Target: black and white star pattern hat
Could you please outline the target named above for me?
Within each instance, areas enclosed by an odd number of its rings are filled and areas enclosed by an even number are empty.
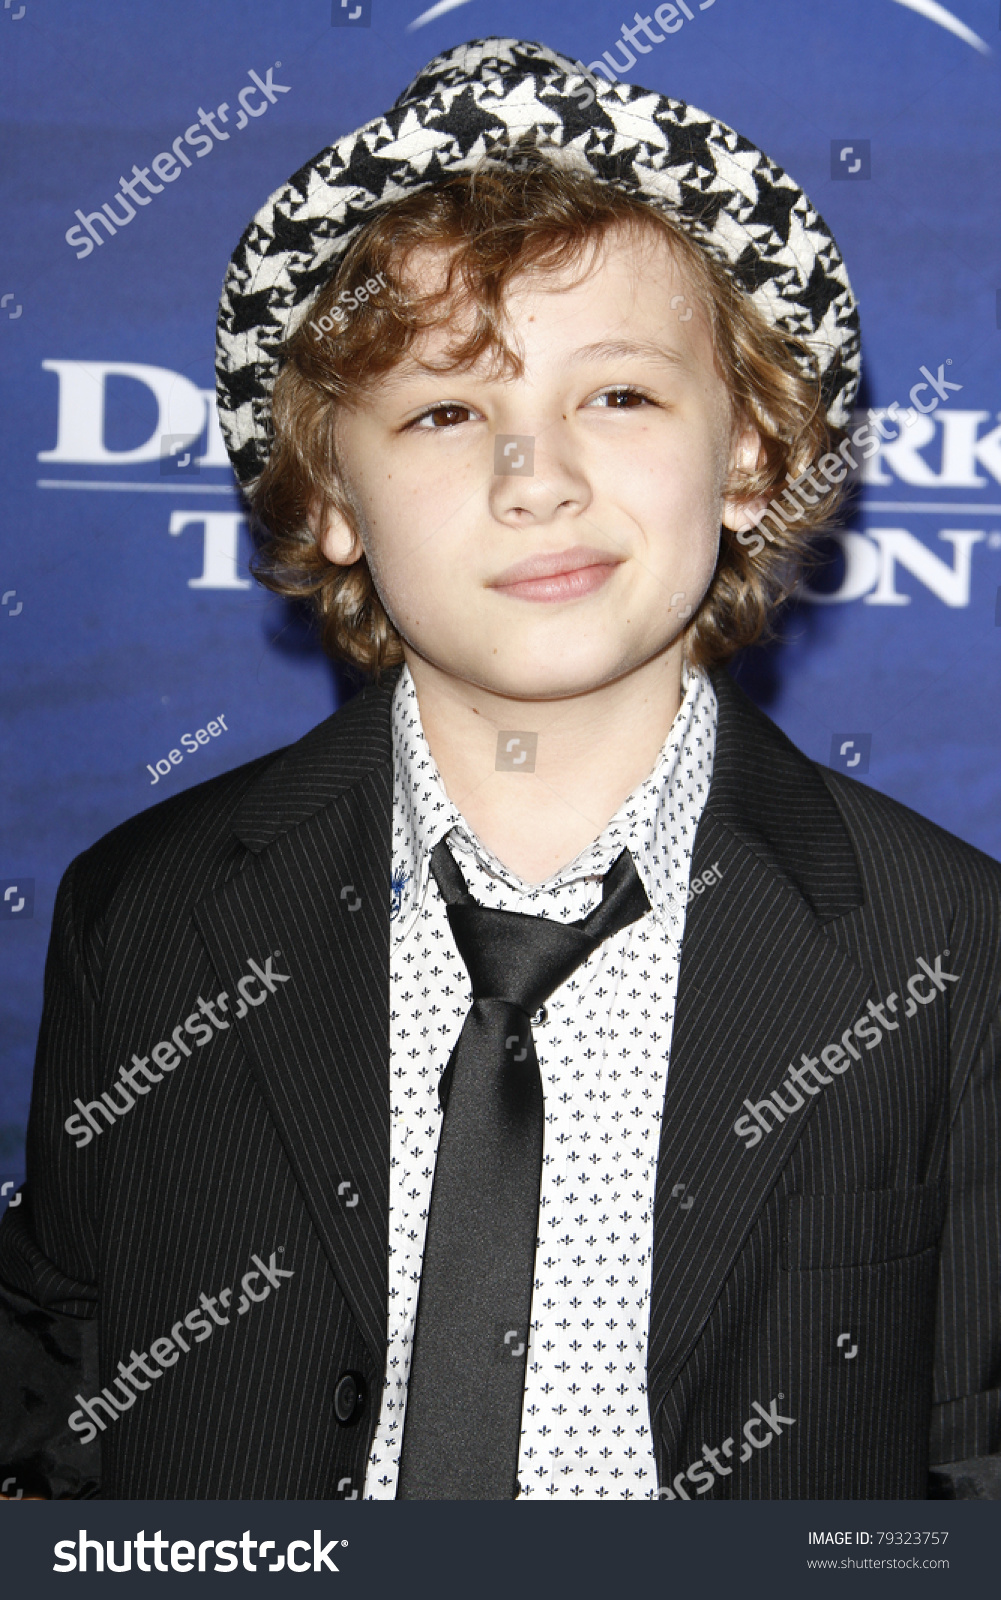
[[[221,426],[236,474],[247,488],[265,467],[271,447],[271,395],[284,341],[299,325],[353,237],[374,213],[411,192],[509,153],[522,156],[527,142],[661,207],[730,273],[772,325],[803,340],[818,362],[829,421],[845,426],[860,374],[860,339],[856,303],[842,258],[831,233],[804,193],[779,166],[723,122],[680,101],[628,83],[583,79],[578,63],[539,43],[494,37],[462,44],[429,62],[388,112],[322,150],[270,196],[245,230],[226,272],[217,328],[217,391]]]

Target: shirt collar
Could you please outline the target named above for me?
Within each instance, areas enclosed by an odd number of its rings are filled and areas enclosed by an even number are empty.
[[[397,938],[408,928],[423,902],[430,869],[430,856],[436,844],[456,827],[465,827],[461,814],[448,797],[424,734],[414,683],[408,667],[404,666],[394,692],[392,711],[392,734],[394,781],[391,919]]]
[[[514,893],[534,902],[574,880],[591,878],[597,885],[624,847],[630,849],[655,917],[667,933],[681,941],[692,848],[712,777],[718,704],[709,678],[701,670],[683,669],[683,701],[650,774],[629,795],[598,836],[576,858],[543,884],[529,886],[508,870],[478,838],[448,796],[424,735],[414,683],[408,668],[404,667],[394,693],[392,716],[394,772],[394,813],[391,915],[395,939],[403,939],[424,902],[430,871],[430,856],[436,844],[446,836],[458,858],[473,856],[481,869],[502,880]],[[540,908],[526,903],[525,910],[539,915]]]

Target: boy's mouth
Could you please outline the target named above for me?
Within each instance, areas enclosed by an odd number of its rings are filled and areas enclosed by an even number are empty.
[[[533,555],[507,569],[489,583],[489,587],[511,597],[538,602],[556,602],[574,599],[593,593],[604,585],[623,558],[611,552],[583,546],[576,546],[561,552]]]

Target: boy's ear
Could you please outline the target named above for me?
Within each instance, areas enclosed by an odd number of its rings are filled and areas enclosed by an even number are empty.
[[[764,494],[750,499],[740,495],[738,491],[739,484],[744,475],[753,473],[758,466],[761,453],[761,440],[757,429],[749,425],[740,432],[735,441],[731,455],[729,481],[729,491],[724,498],[721,521],[729,530],[739,533],[755,526],[769,504],[769,497]]]
[[[342,510],[329,502],[321,506],[314,506],[310,511],[308,519],[310,529],[320,549],[329,561],[338,565],[351,565],[363,556],[362,543],[353,525]]]

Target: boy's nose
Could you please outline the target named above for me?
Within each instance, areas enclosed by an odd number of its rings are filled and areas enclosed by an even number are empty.
[[[489,494],[492,513],[498,519],[511,524],[548,522],[559,514],[567,515],[582,512],[591,503],[591,491],[586,473],[567,442],[543,434],[494,434],[493,476]]]

